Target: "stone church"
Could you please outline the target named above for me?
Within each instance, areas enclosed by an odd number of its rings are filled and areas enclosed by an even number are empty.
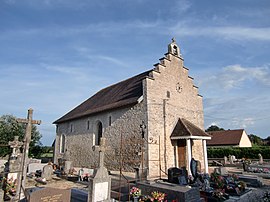
[[[105,165],[110,170],[135,171],[135,169],[141,169],[145,171],[149,177],[159,177],[167,173],[170,167],[186,167],[190,175],[190,163],[192,158],[200,162],[202,172],[208,172],[206,141],[211,138],[208,134],[204,132],[204,120],[202,96],[198,94],[198,89],[193,82],[193,78],[188,75],[188,69],[183,65],[184,59],[180,53],[180,49],[174,39],[168,46],[168,51],[152,69],[105,88],[101,90],[66,114],[54,122],[56,125],[56,133],[54,162],[57,163],[60,158],[72,161],[74,166],[81,167],[96,168],[98,165],[98,153],[93,150],[94,146],[100,144],[100,138],[105,137],[107,141],[107,150],[105,154]]]

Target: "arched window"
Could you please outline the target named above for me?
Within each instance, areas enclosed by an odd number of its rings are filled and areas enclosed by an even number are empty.
[[[95,145],[100,145],[100,138],[102,137],[103,127],[101,122],[99,120],[96,125],[95,140]]]
[[[65,141],[65,136],[63,133],[60,137],[60,153],[64,153],[65,151],[65,143],[66,139]]]
[[[178,55],[178,48],[175,44],[173,47],[173,53],[174,55]]]

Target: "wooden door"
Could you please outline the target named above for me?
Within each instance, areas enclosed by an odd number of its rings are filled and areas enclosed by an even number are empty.
[[[182,139],[178,140],[177,144],[178,152],[178,167],[186,167],[186,141],[185,139]]]

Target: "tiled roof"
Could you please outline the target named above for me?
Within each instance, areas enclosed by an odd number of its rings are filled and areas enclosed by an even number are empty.
[[[136,104],[138,99],[143,95],[143,87],[142,82],[149,74],[150,70],[118,83],[103,89],[98,92],[94,95],[72,110],[59,119],[53,123],[56,124],[67,121],[79,118],[97,113],[105,111],[123,107]]]
[[[201,129],[189,121],[183,118],[179,118],[179,119],[171,135],[171,139],[180,139],[186,137],[194,138],[195,137],[200,137],[203,139],[210,138],[211,136],[209,135]]]
[[[218,131],[214,131],[208,132],[212,137],[212,139],[211,140],[207,140],[207,145],[212,146],[230,145],[239,145],[242,135],[244,130],[242,129],[239,129],[235,130],[230,130]]]

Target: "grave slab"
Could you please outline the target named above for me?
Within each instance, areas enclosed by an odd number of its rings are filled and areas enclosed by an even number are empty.
[[[65,189],[59,189],[47,187],[45,188],[34,187],[36,188],[27,189],[26,192],[26,197],[28,202],[70,202],[71,194],[71,190]]]
[[[155,182],[146,181],[144,182],[137,182],[137,186],[141,189],[143,194],[146,195],[151,195],[151,192],[156,191],[162,192],[166,194],[167,194],[167,200],[170,201],[175,200],[183,202],[196,202],[200,201],[200,193],[198,188],[196,187],[182,186],[170,183],[163,182],[159,181]]]

